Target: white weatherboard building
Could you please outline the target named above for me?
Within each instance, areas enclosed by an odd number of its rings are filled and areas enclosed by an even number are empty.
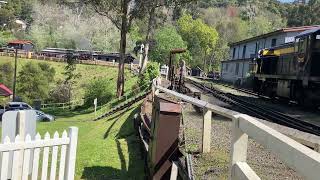
[[[251,74],[253,70],[254,61],[257,56],[259,50],[261,49],[273,47],[281,45],[287,43],[294,42],[295,36],[304,31],[320,27],[320,25],[313,26],[307,26],[287,28],[280,29],[269,33],[247,39],[237,42],[230,44],[229,60],[223,61],[221,65],[221,78],[223,81],[235,84],[244,85],[245,81]]]

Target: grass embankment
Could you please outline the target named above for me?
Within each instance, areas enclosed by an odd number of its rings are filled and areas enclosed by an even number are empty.
[[[52,135],[56,130],[61,134],[64,130],[71,126],[75,126],[79,128],[79,137],[77,153],[76,172],[76,179],[143,179],[144,173],[143,161],[140,154],[138,140],[134,133],[132,118],[134,114],[139,110],[139,102],[129,109],[117,113],[99,121],[93,121],[94,115],[92,108],[80,110],[56,109],[46,110],[51,114],[55,115],[57,118],[55,122],[47,123],[37,123],[37,129],[43,136],[46,131]],[[101,77],[113,79],[112,83],[115,91],[116,87],[117,68],[92,65],[88,65],[78,64],[76,69],[82,76],[76,82],[73,93],[75,99],[79,99],[83,98],[85,86],[93,79]],[[33,60],[19,59],[18,70],[28,61],[37,62],[46,62],[56,69],[56,74],[55,81],[63,79],[63,72],[66,64],[62,63],[37,60]],[[125,91],[127,95],[133,84],[136,82],[137,78],[127,71],[125,75],[126,79]],[[112,107],[121,102],[115,98],[97,112],[100,114],[107,111]],[[13,62],[14,59],[9,57],[0,57],[0,63]]]
[[[115,88],[116,86],[117,72],[118,74],[117,68],[113,67],[99,66],[95,65],[77,64],[76,72],[81,76],[76,79],[72,89],[72,100],[81,100],[84,96],[85,88],[91,80],[98,78],[107,78],[113,82]],[[55,77],[55,83],[62,82],[65,78],[63,74],[65,70],[66,63],[38,60],[28,59],[18,58],[18,73],[20,69],[21,71],[22,66],[28,62],[32,62],[36,63],[45,62],[49,64],[54,68],[56,72]],[[136,82],[136,78],[128,71],[125,71],[126,83],[125,90],[131,89],[132,85]],[[14,63],[14,57],[8,57],[0,56],[0,64],[9,62]],[[53,84],[53,88],[57,84]],[[114,91],[116,90],[114,87]],[[16,85],[19,86],[19,84]]]

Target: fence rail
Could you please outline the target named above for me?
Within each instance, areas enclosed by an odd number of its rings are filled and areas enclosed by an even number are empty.
[[[49,57],[37,55],[32,54],[31,58],[29,58],[27,53],[23,52],[19,52],[18,55],[19,58],[33,59],[38,60],[52,61],[57,62],[66,62],[66,59],[61,57]],[[118,63],[116,62],[111,62],[100,60],[78,60],[77,62],[80,64],[98,65],[105,66],[114,67],[118,67]],[[138,64],[134,64],[130,63],[132,64],[125,64],[125,68],[132,70],[134,69],[138,69],[139,65]],[[4,56],[13,57],[15,56],[15,53],[0,52],[0,56]]]
[[[260,179],[246,162],[247,160],[247,151],[248,137],[253,139],[275,154],[291,168],[298,172],[306,179],[311,180],[315,180],[319,179],[320,165],[320,154],[273,129],[263,124],[253,117],[230,110],[211,104],[205,101],[199,100],[164,88],[159,85],[159,79],[155,79],[153,82],[153,95],[162,92],[169,94],[184,101],[204,109],[203,119],[202,143],[201,148],[204,153],[210,152],[211,132],[211,119],[212,121],[211,113],[217,114],[232,120],[233,125],[232,128],[232,141],[230,154],[231,158],[230,175],[230,179],[234,180],[243,179]]]
[[[0,152],[2,156],[1,163],[1,180],[11,179],[15,180],[26,179],[30,176],[32,180],[43,179],[48,179],[52,180],[58,178],[60,180],[66,179],[67,180],[74,180],[76,152],[78,133],[78,128],[70,126],[68,134],[65,130],[60,137],[58,132],[54,132],[53,138],[50,138],[50,133],[45,133],[43,140],[39,133],[34,137],[31,137],[28,133],[25,138],[18,135],[12,141],[7,135],[4,139],[3,144],[0,144]],[[12,161],[12,169],[10,166]],[[60,154],[58,153],[60,148]]]
[[[84,100],[83,99],[78,101],[73,101],[66,103],[55,103],[45,104],[41,104],[41,108],[43,109],[52,108],[59,108],[64,109],[70,107],[71,107],[71,109],[77,106],[82,106],[84,104]]]

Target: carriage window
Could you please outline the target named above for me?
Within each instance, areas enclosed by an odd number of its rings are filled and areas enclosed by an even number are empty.
[[[317,35],[316,38],[318,40],[320,40],[320,35]]]

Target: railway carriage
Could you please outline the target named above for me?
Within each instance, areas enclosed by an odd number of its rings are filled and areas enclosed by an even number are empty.
[[[307,30],[295,37],[295,42],[276,47],[260,50],[259,55],[256,61],[256,72],[254,78],[254,90],[262,94],[272,97],[276,96],[298,101],[300,103],[306,106],[320,106],[320,28]]]

